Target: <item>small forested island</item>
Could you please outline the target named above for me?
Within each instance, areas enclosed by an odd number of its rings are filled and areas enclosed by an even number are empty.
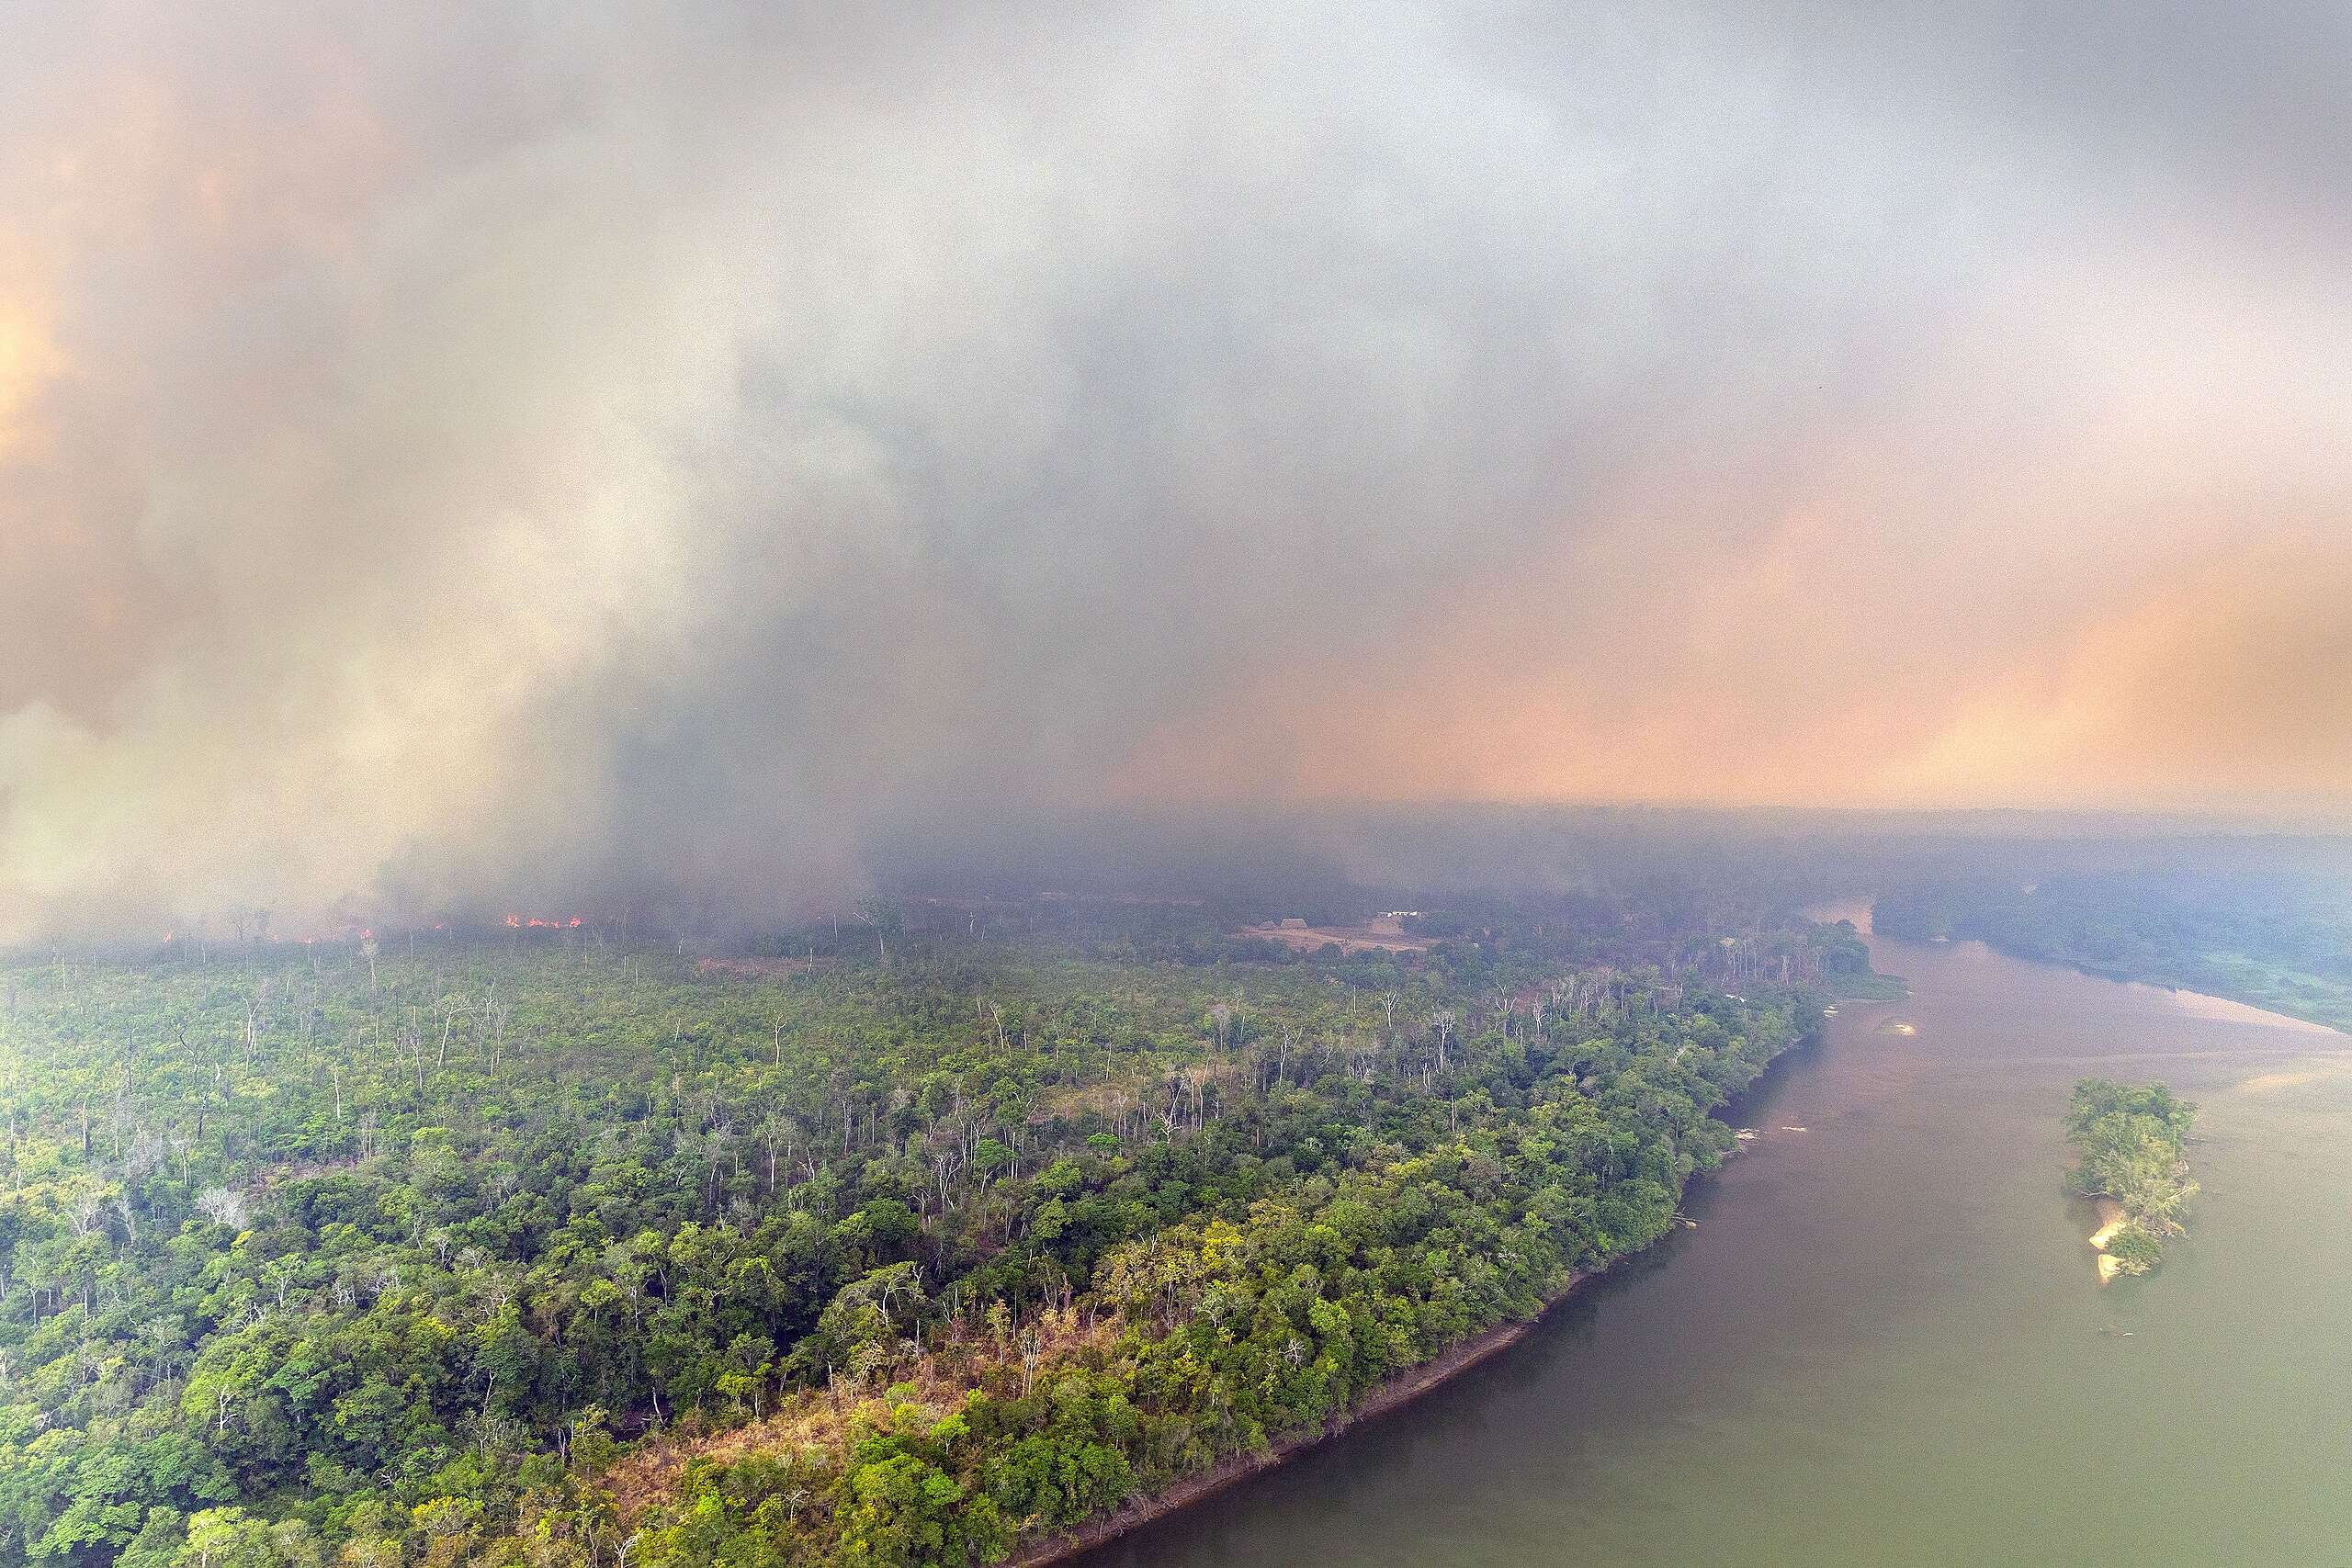
[[[2177,1216],[2199,1186],[2189,1178],[2184,1145],[2197,1111],[2194,1105],[2177,1099],[2164,1083],[2132,1086],[2104,1079],[2085,1079],[2075,1085],[2066,1117],[2066,1131],[2079,1158],[2070,1179],[2075,1190],[2102,1201],[2103,1224],[2090,1240],[2098,1252],[2102,1283],[2119,1274],[2144,1275],[2160,1261],[2166,1239],[2187,1235]]]
[[[1114,908],[1085,929],[1040,931],[1069,908],[940,905],[710,953],[567,920],[304,942],[178,941],[142,953],[22,954],[0,974],[0,1568],[396,1568],[977,1563],[1049,1554],[1080,1530],[1235,1472],[1433,1376],[1573,1283],[1667,1234],[1684,1182],[1736,1146],[1718,1108],[1799,1036],[1851,941],[1798,920],[1733,939],[1634,912],[1487,913],[1402,951],[1292,953],[1195,909]]]

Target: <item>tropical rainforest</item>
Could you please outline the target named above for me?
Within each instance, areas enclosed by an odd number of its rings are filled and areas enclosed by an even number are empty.
[[[1849,928],[1752,924],[1735,934],[1632,912],[1472,909],[1407,950],[1300,953],[1232,936],[1216,911],[1141,907],[1088,917],[1042,904],[1023,914],[892,908],[722,950],[570,920],[303,942],[184,938],[143,952],[17,953],[0,976],[0,1564],[204,1568],[993,1562],[1170,1483],[1332,1424],[1391,1378],[1546,1302],[1668,1229],[1684,1183],[1735,1146],[1716,1111],[1803,1033],[1816,987],[1868,966]]]

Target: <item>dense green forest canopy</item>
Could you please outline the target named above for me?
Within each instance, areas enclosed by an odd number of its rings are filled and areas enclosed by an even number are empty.
[[[1786,924],[1721,935],[1675,920],[1500,904],[1471,909],[1453,938],[1421,954],[1300,955],[1237,941],[1198,908],[889,907],[718,954],[587,929],[296,942],[181,941],[141,954],[19,954],[0,980],[0,1563],[265,1568],[489,1561],[546,1563],[983,1562],[1155,1485],[1330,1419],[1376,1384],[1664,1233],[1684,1181],[1732,1146],[1715,1109],[1801,1032],[1804,988],[1860,962],[1850,932]]]

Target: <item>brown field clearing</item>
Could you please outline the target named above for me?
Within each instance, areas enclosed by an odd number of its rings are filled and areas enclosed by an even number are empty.
[[[1263,923],[1248,926],[1234,935],[1272,941],[1303,952],[1314,952],[1327,945],[1337,945],[1345,953],[1371,951],[1421,953],[1434,945],[1436,939],[1406,933],[1398,918],[1382,915],[1361,925],[1343,927],[1322,927],[1284,923]]]

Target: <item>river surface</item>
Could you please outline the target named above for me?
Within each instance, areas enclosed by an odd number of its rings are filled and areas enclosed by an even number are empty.
[[[1908,1000],[1842,1004],[1817,1043],[1786,1056],[1738,1110],[1760,1137],[1684,1205],[1699,1223],[1572,1298],[1523,1341],[1409,1406],[1093,1554],[1084,1568],[1296,1568],[1303,1564],[1893,1565],[2352,1565],[2352,1039],[2234,1004],[2106,981],[1962,945],[1871,940],[1876,967],[1911,980]],[[2083,1076],[2165,1079],[2201,1105],[2190,1231],[2154,1276],[2100,1288],[2086,1239],[2097,1216],[2063,1190],[2062,1112],[2072,1083]]]

